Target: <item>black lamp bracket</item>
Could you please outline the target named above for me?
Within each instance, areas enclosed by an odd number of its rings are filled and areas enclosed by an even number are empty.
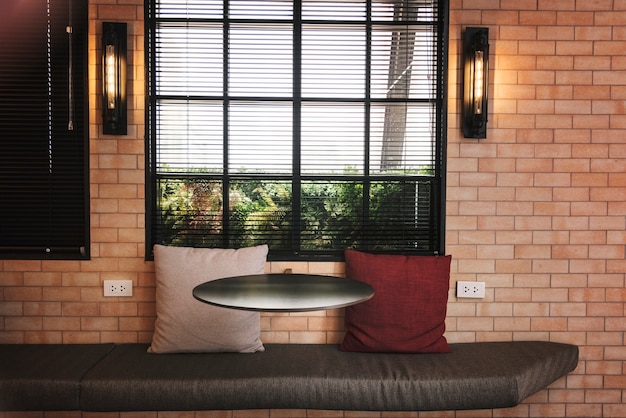
[[[489,39],[488,28],[467,27],[463,39],[464,83],[463,106],[463,132],[465,138],[486,138],[488,115],[488,99],[489,49]]]
[[[127,135],[127,93],[126,89],[127,45],[127,23],[103,22],[102,39],[102,108],[103,134],[122,135]]]

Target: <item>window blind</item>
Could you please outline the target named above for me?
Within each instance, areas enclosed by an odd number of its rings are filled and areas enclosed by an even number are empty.
[[[86,117],[87,3],[79,0],[2,0],[0,6],[0,126],[0,258],[86,258],[88,254],[87,155]]]
[[[208,247],[237,247],[266,243],[270,246],[270,259],[340,258],[347,247],[371,251],[433,254],[443,252],[443,232],[446,104],[444,88],[447,2],[431,0],[259,1],[235,0],[147,0],[146,4],[148,84],[147,137],[148,142],[147,239],[149,249],[154,243]]]

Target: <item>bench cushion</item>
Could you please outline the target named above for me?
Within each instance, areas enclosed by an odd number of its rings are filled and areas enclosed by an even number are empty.
[[[119,345],[102,361],[86,374],[82,384],[81,409],[93,411],[277,409],[386,410],[431,410],[476,409],[511,407],[574,369],[578,360],[578,347],[571,345],[546,342],[487,342],[467,344],[450,344],[451,352],[444,354],[382,354],[341,352],[336,345],[266,344],[266,351],[252,354],[222,353],[170,354],[158,355],[147,353],[147,344]]]
[[[114,344],[76,345],[38,344],[28,345],[8,344],[0,346],[0,411],[31,410],[67,411],[80,409],[79,399],[81,378],[101,359],[114,348]]]

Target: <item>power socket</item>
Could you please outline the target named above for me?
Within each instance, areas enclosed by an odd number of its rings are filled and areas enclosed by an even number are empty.
[[[465,281],[457,281],[457,298],[485,298],[485,282]]]
[[[132,280],[104,280],[103,284],[104,294],[105,297],[115,296],[116,297],[128,297],[133,295],[133,284]]]

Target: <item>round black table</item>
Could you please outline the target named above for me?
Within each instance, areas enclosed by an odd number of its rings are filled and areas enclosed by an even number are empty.
[[[230,308],[257,311],[282,312],[296,312],[320,310],[343,307],[366,301],[374,295],[374,288],[363,282],[339,277],[305,274],[264,274],[240,276],[214,280],[196,286],[193,290],[193,296],[199,300],[214,305]]]

